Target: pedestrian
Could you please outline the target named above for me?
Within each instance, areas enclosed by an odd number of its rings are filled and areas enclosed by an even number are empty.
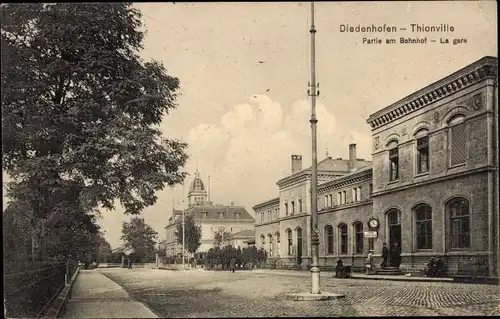
[[[439,255],[437,262],[436,260],[435,269],[435,277],[440,277],[444,275],[445,269],[445,265],[440,256]]]
[[[427,265],[425,273],[426,277],[435,277],[436,269],[436,263],[433,257],[431,257],[430,260]]]
[[[394,245],[394,249],[393,247],[394,253],[393,252],[394,259],[393,266],[397,268],[399,268],[399,267],[401,263],[401,248],[397,242]]]
[[[232,257],[234,258],[231,258],[230,263],[230,272],[234,273],[235,271],[236,262],[236,258]]]
[[[338,278],[343,278],[343,272],[344,268],[342,260],[339,258],[338,258],[336,263],[335,272],[335,277]]]
[[[387,265],[387,260],[389,255],[389,251],[387,247],[387,243],[385,241],[383,244],[382,252],[382,256],[383,260],[380,266],[381,268],[385,268]]]

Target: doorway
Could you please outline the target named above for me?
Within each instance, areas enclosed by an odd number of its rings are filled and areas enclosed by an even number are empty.
[[[393,209],[387,213],[387,217],[389,234],[389,262],[390,266],[395,267],[399,267],[401,256],[400,258],[401,250],[401,214],[399,210]]]
[[[297,265],[301,265],[302,261],[302,230],[303,229],[299,228],[296,230],[297,242],[297,256],[296,254],[297,261]]]

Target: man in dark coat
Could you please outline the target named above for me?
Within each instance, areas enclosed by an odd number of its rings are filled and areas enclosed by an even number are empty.
[[[232,257],[234,258],[231,258],[230,263],[230,271],[234,273],[235,272],[236,262],[236,258]]]
[[[389,251],[387,247],[387,243],[385,241],[383,244],[382,252],[382,256],[383,260],[380,266],[381,268],[385,268],[387,265],[387,260],[389,255]]]
[[[401,248],[397,242],[394,244],[393,251],[393,266],[395,267],[399,267],[401,263]]]

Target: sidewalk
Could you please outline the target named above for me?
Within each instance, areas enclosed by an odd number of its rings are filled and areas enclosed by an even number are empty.
[[[453,282],[453,278],[441,278],[419,277],[413,277],[402,275],[368,275],[361,273],[352,273],[351,278],[352,279],[381,280],[407,281],[428,282]],[[311,275],[309,271],[287,270],[256,269],[252,270],[253,273],[260,273],[293,276],[310,277]],[[333,272],[326,272],[321,272],[323,278],[333,278],[334,274]]]
[[[60,318],[159,318],[143,304],[132,299],[125,290],[124,288],[102,274],[97,270],[81,270],[73,287],[72,293]]]

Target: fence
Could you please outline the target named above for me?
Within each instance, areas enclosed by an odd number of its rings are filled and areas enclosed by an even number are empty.
[[[46,309],[77,270],[78,264],[74,261],[56,263],[39,269],[8,274],[4,275],[4,297],[5,313],[6,317],[28,318],[41,317]]]

